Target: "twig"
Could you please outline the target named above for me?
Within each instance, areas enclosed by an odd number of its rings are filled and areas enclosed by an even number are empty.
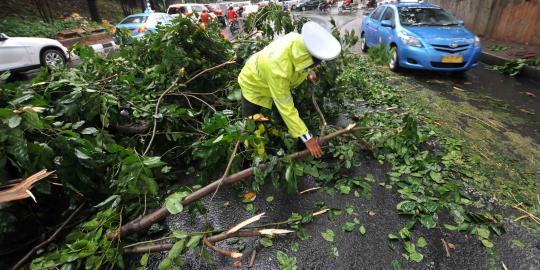
[[[229,251],[218,247],[213,245],[205,238],[203,238],[203,242],[207,247],[216,252],[225,256],[232,258],[239,258],[243,256],[243,254],[235,251]]]
[[[316,110],[319,115],[321,123],[319,138],[324,136],[324,129],[326,128],[327,124],[327,123],[323,114],[319,107],[317,102],[315,98],[315,93],[312,88],[312,101],[314,106]]]
[[[153,142],[156,134],[157,124],[157,117],[159,112],[159,108],[162,100],[165,95],[174,90],[179,86],[179,81],[180,77],[178,77],[173,84],[166,89],[159,97],[157,101],[156,106],[153,117],[153,122],[152,135],[149,142],[147,147],[143,153],[143,156],[147,154],[150,149]],[[181,85],[185,86],[187,85],[200,76],[210,71],[223,67],[223,66],[236,63],[234,59],[223,63],[210,68],[204,70],[196,74],[189,79]]]
[[[62,223],[50,237],[33,248],[22,258],[10,269],[15,270],[16,270],[20,268],[35,252],[43,247],[55,239],[56,237],[63,229],[73,218],[82,208],[85,204],[83,202],[76,210],[72,212],[70,216]]]
[[[531,219],[537,223],[540,224],[540,218],[537,217],[533,214],[527,211],[523,208],[519,207],[520,204],[512,206],[513,208],[518,210],[528,215],[530,219]]]
[[[447,242],[442,238],[441,239],[441,240],[445,249],[447,257],[450,257],[451,256],[448,248]]]
[[[263,217],[265,213],[263,211],[263,213],[256,215],[252,217],[241,222],[226,232],[228,234],[234,233],[244,227],[259,220]]]
[[[248,266],[248,268],[252,268],[255,260],[256,254],[256,252],[257,254],[256,249],[253,249],[250,259]]]
[[[299,193],[301,195],[308,192],[317,190],[321,188],[322,187],[314,187],[312,188],[311,188],[304,190]]]
[[[501,262],[504,270],[508,270],[508,269],[504,262]]]

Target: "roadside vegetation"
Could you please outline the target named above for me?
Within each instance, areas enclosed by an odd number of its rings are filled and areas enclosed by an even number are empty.
[[[315,160],[297,152],[295,142],[281,125],[272,121],[264,123],[240,119],[240,90],[235,79],[247,58],[270,42],[272,37],[299,29],[303,25],[278,6],[270,5],[249,17],[244,26],[246,34],[231,42],[222,37],[217,25],[211,24],[203,30],[187,18],[177,18],[174,24],[121,48],[110,59],[95,55],[89,48],[79,47],[75,50],[81,58],[81,65],[71,69],[44,70],[32,82],[0,85],[0,143],[2,173],[0,183],[7,188],[27,183],[28,177],[44,169],[55,174],[39,180],[29,194],[24,191],[21,196],[32,197],[37,201],[16,199],[0,205],[0,238],[2,257],[15,258],[1,268],[13,265],[33,247],[27,260],[18,261],[31,269],[134,269],[144,269],[148,263],[148,253],[167,250],[168,254],[159,264],[158,269],[182,268],[186,263],[181,255],[192,249],[202,256],[210,250],[235,259],[242,255],[237,250],[224,250],[215,246],[216,242],[243,235],[261,236],[261,246],[272,246],[272,235],[291,234],[299,241],[308,240],[304,227],[319,215],[335,216],[352,209],[330,209],[322,203],[315,212],[291,214],[286,220],[254,225],[262,215],[251,203],[257,199],[274,200],[255,196],[268,181],[284,192],[298,192],[297,182],[304,175],[311,175],[323,186],[341,194],[354,194],[356,198],[368,193],[374,182],[400,194],[401,200],[396,206],[396,213],[408,217],[408,223],[400,230],[388,233],[388,240],[397,246],[395,254],[413,262],[423,262],[426,240],[416,233],[418,228],[440,228],[467,233],[489,250],[494,248],[493,238],[504,233],[499,213],[491,211],[486,200],[479,200],[465,190],[489,175],[475,169],[475,162],[466,154],[460,141],[448,136],[405,98],[406,92],[392,86],[386,74],[375,69],[372,63],[349,51],[359,40],[353,32],[342,35],[334,27],[333,32],[345,48],[339,59],[318,66],[319,84],[311,89],[306,82],[295,91],[295,101],[311,129],[328,142],[323,160]],[[211,204],[205,205],[198,200],[250,172],[252,176],[242,200],[255,217],[232,228],[214,228],[207,226],[197,231],[164,231],[151,226],[167,215],[188,211],[194,219],[205,219]],[[389,167],[389,182],[378,182],[372,177],[347,176],[346,170],[359,165],[360,156],[366,154]],[[281,269],[298,269],[295,257],[278,250],[276,256]],[[515,193],[526,210],[537,209],[528,189],[516,189]],[[359,219],[343,224],[343,234],[355,230],[362,235],[367,232]],[[346,128],[326,123],[325,118],[343,115],[351,122]],[[333,244],[336,232],[329,229],[319,235]],[[63,231],[62,236],[50,242],[46,239],[56,231]],[[443,212],[452,216],[452,222],[439,222]],[[359,111],[353,100],[363,100],[366,110]],[[399,261],[395,260],[387,268],[400,269]],[[313,107],[313,98],[321,105],[321,112]],[[132,260],[129,254],[141,254],[140,260]],[[195,185],[186,185],[187,178],[196,179]],[[334,247],[330,254],[337,256],[338,250]],[[150,210],[159,208],[159,215]],[[258,29],[263,35],[253,35]]]

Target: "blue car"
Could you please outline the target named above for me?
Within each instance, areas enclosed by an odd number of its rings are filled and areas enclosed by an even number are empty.
[[[397,3],[383,5],[374,10],[364,19],[360,29],[361,48],[365,53],[369,47],[384,45],[389,49],[391,58],[389,65],[391,70],[396,71],[402,68],[443,71],[463,72],[477,66],[481,51],[480,40],[477,36],[466,29],[463,22],[458,20],[449,12],[436,5],[425,3]]]
[[[138,38],[143,36],[148,33],[155,32],[158,25],[166,25],[170,24],[172,17],[165,13],[159,13],[151,11],[147,11],[144,13],[134,14],[127,17],[115,26],[115,32],[121,29],[127,29],[129,32],[131,37]],[[115,35],[115,42],[117,37]]]

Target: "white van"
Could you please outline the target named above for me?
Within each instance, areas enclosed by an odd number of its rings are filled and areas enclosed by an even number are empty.
[[[167,12],[170,16],[175,17],[182,16],[184,17],[194,13],[200,14],[203,10],[209,10],[202,4],[189,3],[185,4],[174,4],[169,6],[167,10]]]

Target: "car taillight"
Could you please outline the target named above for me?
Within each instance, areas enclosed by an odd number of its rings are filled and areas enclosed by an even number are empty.
[[[148,29],[144,26],[139,26],[141,27],[137,28],[137,32],[142,33],[142,32],[146,32]]]
[[[115,34],[117,30],[115,27],[113,28],[112,29],[112,34]]]

